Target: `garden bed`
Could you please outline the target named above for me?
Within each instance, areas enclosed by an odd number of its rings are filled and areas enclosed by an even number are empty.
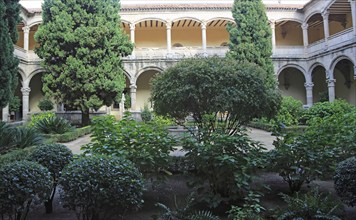
[[[87,127],[77,128],[72,131],[61,134],[45,134],[42,136],[46,139],[45,142],[48,143],[66,143],[77,139],[78,138],[90,133],[91,133],[91,127],[89,126],[85,126]]]

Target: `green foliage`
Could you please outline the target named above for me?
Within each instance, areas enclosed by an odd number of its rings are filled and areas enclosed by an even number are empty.
[[[259,144],[250,140],[246,134],[236,134],[232,136],[226,134],[214,133],[210,137],[201,142],[191,138],[184,140],[183,147],[187,152],[186,157],[195,166],[196,172],[196,177],[189,185],[196,187],[198,195],[198,199],[207,202],[209,206],[216,207],[223,202],[227,202],[239,199],[245,190],[250,190],[249,185],[253,171],[258,167],[263,165],[265,162],[262,151],[263,149]]]
[[[263,220],[262,216],[261,218],[261,213],[266,210],[265,209],[260,203],[261,203],[260,199],[262,195],[251,192],[249,192],[249,194],[244,198],[245,202],[242,207],[236,206],[232,206],[231,210],[227,213],[229,213],[229,218],[233,220]]]
[[[74,129],[71,125],[66,119],[59,117],[55,117],[50,117],[41,119],[36,122],[35,127],[38,131],[44,134],[63,134],[70,131]]]
[[[53,109],[54,107],[53,102],[51,100],[44,98],[46,99],[41,99],[38,104],[39,109],[42,111],[49,111]]]
[[[49,169],[52,179],[52,193],[48,197],[47,201],[45,203],[46,213],[52,213],[53,209],[53,205],[52,204],[59,178],[64,167],[72,161],[73,155],[70,149],[68,149],[65,145],[57,144],[50,144],[46,145],[42,145],[35,148],[33,152],[29,155],[28,160],[36,162]]]
[[[12,127],[3,122],[0,122],[0,154],[2,154],[8,151],[9,150],[16,148],[24,148],[36,145],[41,144],[43,140],[41,135],[33,128],[25,127]]]
[[[272,48],[271,31],[266,13],[265,7],[261,0],[235,0],[233,5],[232,14],[237,26],[229,25],[228,29],[230,36],[229,51],[227,56],[239,61],[245,61],[257,64],[266,71],[268,84],[273,87],[276,83],[276,78],[275,80],[273,65],[271,57],[272,55]]]
[[[149,108],[147,104],[145,104],[143,109],[141,111],[141,117],[143,122],[150,122],[153,118],[153,114],[151,110]]]
[[[355,206],[356,204],[356,157],[351,157],[339,163],[336,169],[334,177],[334,186],[336,191],[338,195],[344,203],[350,206]]]
[[[286,126],[294,126],[298,125],[303,112],[304,111],[302,102],[290,96],[284,96],[282,99],[281,106],[276,116],[272,121],[272,123],[278,125],[282,123]]]
[[[45,143],[49,144],[52,143],[57,143],[57,142],[61,143],[65,143],[78,139],[78,138],[87,134],[91,133],[91,126],[85,126],[87,127],[77,128],[76,128],[68,132],[61,134],[51,134],[43,135],[45,139],[46,137]]]
[[[278,216],[277,220],[307,219],[310,220],[341,220],[343,215],[343,208],[341,203],[333,198],[330,194],[320,193],[318,189],[314,189],[306,194],[302,194],[296,193],[293,197],[285,194],[281,194],[283,199],[287,203],[287,207],[284,209],[277,209]]]
[[[0,155],[0,167],[8,164],[14,162],[18,161],[27,160],[28,156],[31,154],[34,149],[34,147],[27,147],[29,148],[19,149],[15,149],[8,152],[6,154]]]
[[[169,154],[171,152],[174,142],[173,138],[169,136],[168,132],[165,128],[155,124],[138,122],[127,116],[117,123],[113,116],[101,116],[93,119],[92,130],[92,142],[82,148],[87,153],[94,153],[126,157],[128,159],[134,163],[142,173],[153,172],[158,172],[167,165],[170,157]]]
[[[217,130],[221,130],[231,135],[237,132],[240,126],[245,124],[257,117],[268,116],[274,115],[277,111],[280,99],[280,95],[274,86],[269,88],[266,84],[266,72],[258,66],[253,64],[240,62],[230,59],[215,57],[208,58],[192,58],[181,61],[176,65],[166,70],[165,73],[158,76],[153,80],[152,95],[152,99],[154,103],[154,109],[159,115],[163,115],[171,117],[182,124],[187,116],[192,115],[200,132],[210,133]],[[201,133],[198,133],[198,140],[200,137]]]
[[[36,33],[35,38],[40,46],[35,51],[39,57],[43,59],[43,65],[49,72],[43,76],[44,84],[43,90],[47,95],[55,99],[74,108],[79,108],[82,112],[82,122],[83,126],[89,125],[89,108],[98,109],[104,105],[110,106],[123,91],[125,81],[121,64],[121,57],[125,56],[131,53],[133,46],[129,41],[127,35],[120,29],[120,19],[119,15],[120,5],[118,0],[77,0],[73,1],[51,0],[46,0],[42,6],[42,10],[43,22]]]
[[[344,100],[336,100],[333,102],[319,102],[314,104],[314,105],[304,112],[303,117],[307,122],[307,123],[312,119],[318,118],[322,118],[336,114],[339,115],[345,114],[356,110],[355,107],[348,103]]]
[[[155,205],[165,211],[156,219],[161,220],[217,220],[221,219],[219,217],[214,215],[209,211],[193,211],[192,206],[193,206],[195,201],[193,195],[190,195],[181,203],[178,202],[176,196],[174,196],[174,206],[175,207],[171,208],[161,203],[158,203]]]
[[[126,109],[130,109],[131,107],[131,97],[129,93],[126,93],[125,96],[124,108]]]
[[[120,158],[106,156],[102,156],[92,155],[94,156],[80,158],[74,161],[63,169],[60,181],[63,191],[61,195],[64,206],[76,211],[78,219],[89,220],[109,219],[113,215],[121,215],[130,210],[138,209],[142,205],[143,183],[142,175],[130,161]]]
[[[19,111],[21,104],[21,100],[18,98],[20,97],[14,96],[10,99],[9,106],[9,110],[10,112],[14,112]]]
[[[37,122],[41,120],[50,118],[55,117],[56,117],[55,113],[53,112],[44,112],[36,114],[35,114],[31,116],[31,120],[30,121],[27,125],[29,127],[34,127],[37,123]]]
[[[13,97],[13,94],[17,86],[18,81],[17,77],[18,73],[18,65],[19,61],[14,55],[14,45],[17,41],[18,37],[17,29],[17,25],[20,21],[20,7],[19,0],[14,0],[10,1],[6,0],[0,0],[0,40],[1,38],[0,45],[0,86],[0,109],[4,108],[10,101]]]
[[[0,212],[2,217],[6,216],[10,219],[25,219],[32,201],[38,200],[44,200],[50,192],[51,186],[51,178],[48,169],[34,162],[24,161],[16,161],[0,167]]]

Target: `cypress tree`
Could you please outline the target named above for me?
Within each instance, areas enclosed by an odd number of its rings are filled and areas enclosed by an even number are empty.
[[[267,72],[269,79],[273,78],[274,73],[273,64],[271,58],[272,54],[271,31],[266,13],[265,8],[261,0],[235,0],[233,5],[232,14],[237,26],[230,25],[228,28],[230,35],[230,42],[229,46],[230,50],[228,56],[241,61],[246,61],[255,63],[263,68]]]
[[[18,63],[18,59],[14,57],[14,48],[13,44],[18,40],[17,25],[21,19],[19,15],[20,11],[19,0],[0,0],[0,108],[5,107],[9,102],[13,96],[14,90],[16,89],[17,83]]]
[[[89,125],[89,109],[97,109],[104,105],[110,106],[121,95],[124,85],[125,80],[120,57],[130,54],[133,47],[128,38],[123,32],[120,27],[120,20],[119,13],[120,5],[118,0],[45,0],[42,9],[43,22],[35,36],[36,41],[41,45],[35,50],[39,57],[43,59],[43,66],[49,72],[43,76],[44,85],[43,89],[47,96],[50,96],[63,103],[82,111],[82,125]]]

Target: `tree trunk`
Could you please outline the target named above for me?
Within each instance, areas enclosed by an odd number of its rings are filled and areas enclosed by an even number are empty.
[[[51,200],[49,200],[45,202],[44,201],[46,213],[48,214],[53,212],[53,201]]]
[[[89,113],[89,109],[85,109],[87,110],[82,110],[82,124],[83,128],[84,126],[88,126],[90,123]]]

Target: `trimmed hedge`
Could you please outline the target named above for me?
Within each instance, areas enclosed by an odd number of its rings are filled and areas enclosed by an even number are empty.
[[[61,134],[50,134],[42,135],[46,138],[45,143],[49,144],[50,143],[66,143],[75,140],[80,137],[90,133],[92,129],[91,126],[85,126],[87,127],[77,128],[72,131]]]
[[[28,155],[32,153],[34,151],[35,147],[26,147],[28,148],[20,149],[16,149],[9,152],[3,155],[0,155],[0,167],[1,167],[9,163],[16,162],[29,159],[28,158]]]

